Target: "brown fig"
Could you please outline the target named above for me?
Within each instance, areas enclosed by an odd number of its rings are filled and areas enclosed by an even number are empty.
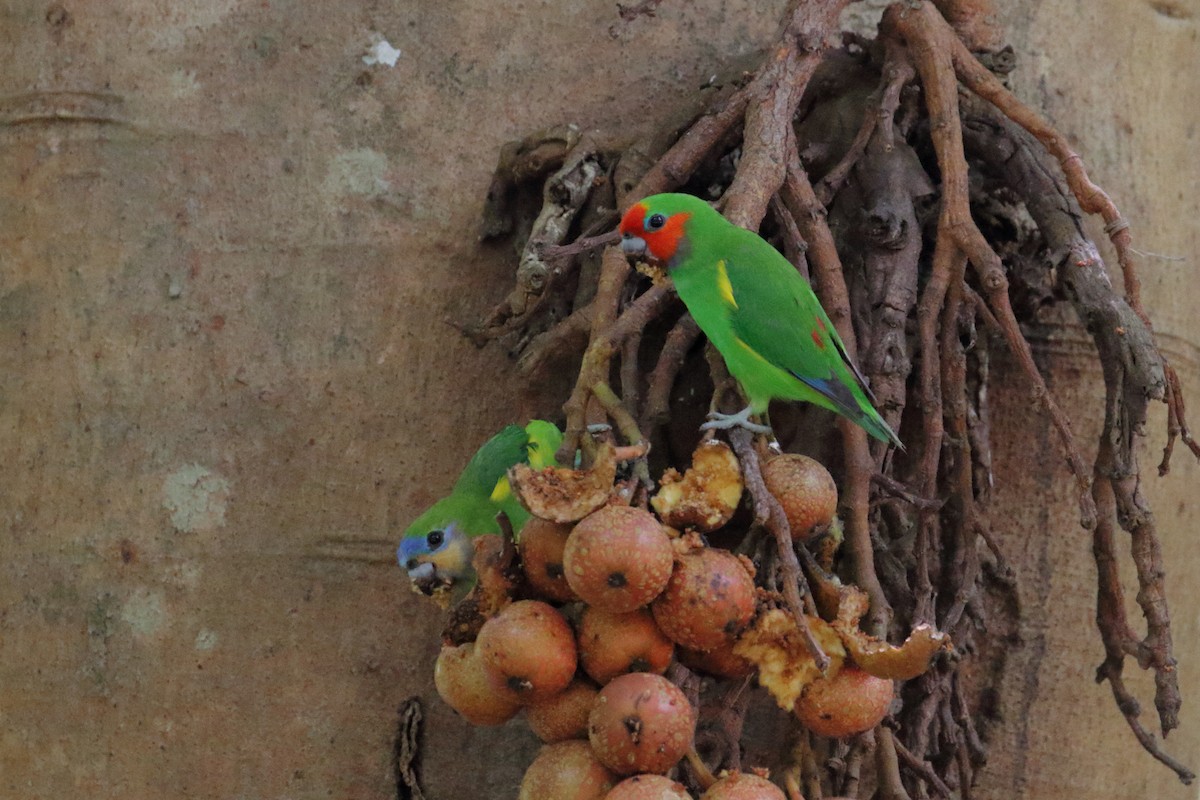
[[[667,587],[652,606],[655,619],[662,631],[677,644],[696,650],[707,651],[731,644],[736,636],[748,625],[754,613],[756,596],[753,578],[739,559],[728,551],[712,548],[702,548],[679,556]]]
[[[543,746],[523,777],[517,800],[602,800],[616,782],[616,778],[596,757],[587,743],[579,740],[569,740]]]
[[[527,583],[535,595],[543,599],[562,603],[571,602],[579,599],[565,579],[563,557],[566,542],[571,530],[572,525],[531,517],[521,529],[518,547],[523,570]]]
[[[804,726],[821,737],[842,738],[859,734],[875,727],[886,715],[893,698],[893,684],[891,680],[875,677],[855,666],[845,666],[831,678],[818,679],[806,687],[795,707],[796,715]]]
[[[647,673],[631,673],[614,679],[600,691],[589,717],[589,740],[596,755],[604,765],[618,774],[627,775],[638,773],[664,773],[677,763],[692,744],[697,716],[681,690],[663,677]]]
[[[494,681],[516,693],[522,703],[536,703],[547,699],[566,688],[574,676],[577,660],[575,641],[570,626],[556,609],[540,601],[525,600],[512,603],[486,622],[480,630],[476,643],[485,668]]]
[[[532,732],[544,742],[551,743],[572,739],[587,739],[587,718],[599,690],[585,680],[575,679],[567,688],[547,700],[526,707],[526,720]]]
[[[798,454],[783,454],[771,459],[763,468],[763,479],[768,489],[779,501],[786,515],[793,539],[797,541],[807,541],[816,531],[829,525],[836,514],[838,499],[837,487],[827,469],[814,459]]]
[[[623,506],[605,506],[579,522],[567,540],[563,560],[568,585],[588,604],[612,612],[627,612],[649,603],[663,590],[671,576],[674,553],[670,538],[654,515],[640,509]]]
[[[434,677],[435,687],[444,701],[471,723],[483,726],[499,725],[513,717],[521,707],[517,695],[503,687],[496,687],[488,677],[474,644],[469,643],[456,646],[443,647],[435,664]]]
[[[615,614],[589,606],[581,616],[578,634],[580,662],[585,672],[593,679],[602,685],[619,675],[631,672],[648,672],[663,674],[670,663],[675,646],[658,628],[649,609],[638,609],[624,614]]]

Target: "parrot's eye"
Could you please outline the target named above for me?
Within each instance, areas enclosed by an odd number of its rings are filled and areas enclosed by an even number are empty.
[[[650,231],[656,231],[662,228],[666,222],[666,217],[660,213],[654,213],[647,218],[645,224],[645,230]]]
[[[432,530],[427,536],[427,543],[430,548],[438,548],[443,544],[444,538],[444,531],[440,530]]]

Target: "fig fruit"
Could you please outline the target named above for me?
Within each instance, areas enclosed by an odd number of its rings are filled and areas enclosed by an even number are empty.
[[[627,778],[619,783],[606,795],[605,800],[693,800],[691,796],[683,785],[664,776],[651,774],[642,774]]]
[[[675,646],[658,628],[651,613],[646,609],[637,609],[629,613],[615,614],[589,606],[582,614],[578,631],[579,645],[579,659],[584,670],[589,676],[602,685],[619,675],[631,672],[649,672],[661,674],[668,668]]]
[[[561,692],[544,701],[526,707],[526,720],[532,732],[544,742],[551,743],[572,739],[586,739],[588,717],[598,690],[587,681],[576,679]]]
[[[484,667],[495,683],[507,687],[524,703],[536,703],[547,699],[566,688],[574,676],[577,663],[577,652],[571,627],[556,609],[541,601],[526,600],[513,603],[483,624],[476,641]]]
[[[768,489],[780,503],[788,520],[792,538],[797,541],[807,541],[819,529],[829,525],[836,514],[838,499],[837,487],[827,469],[814,459],[798,454],[783,454],[771,459],[763,467],[763,479]]]
[[[701,443],[693,454],[692,465],[682,476],[675,469],[668,469],[661,478],[659,490],[650,502],[665,524],[675,528],[696,530],[707,533],[722,527],[733,517],[741,500],[743,485],[740,467],[736,457],[728,445],[716,440]]]
[[[474,725],[489,726],[502,724],[514,716],[520,707],[517,695],[503,687],[494,686],[487,674],[474,644],[468,643],[457,646],[444,646],[435,662],[434,677],[435,686],[443,701]]]
[[[707,651],[731,644],[735,638],[750,622],[755,610],[756,595],[753,577],[739,559],[728,551],[712,548],[701,548],[679,556],[666,588],[652,605],[654,617],[661,630],[674,642],[690,649]]]
[[[626,506],[605,506],[576,524],[566,543],[563,560],[567,583],[588,604],[613,613],[629,612],[652,601],[663,590],[671,576],[674,552],[670,539],[660,522],[649,512]]]
[[[874,728],[886,715],[893,698],[893,684],[891,680],[875,677],[857,667],[846,665],[831,678],[818,679],[806,687],[795,707],[796,715],[804,726],[817,735],[833,738],[850,737]]]
[[[518,546],[522,567],[527,583],[534,593],[541,598],[562,603],[571,602],[579,599],[565,579],[563,563],[563,554],[566,542],[571,530],[571,525],[531,517],[521,530]]]
[[[606,767],[621,775],[640,773],[664,773],[676,764],[691,745],[696,727],[696,714],[681,690],[665,678],[649,673],[632,673],[615,678],[599,692],[589,717],[588,730],[589,740],[597,757]]]
[[[545,745],[525,772],[518,794],[518,800],[602,800],[617,781],[614,775],[600,763],[586,742],[577,739]]]
[[[701,800],[787,800],[785,793],[768,780],[750,773],[732,773],[713,784],[701,797]]]

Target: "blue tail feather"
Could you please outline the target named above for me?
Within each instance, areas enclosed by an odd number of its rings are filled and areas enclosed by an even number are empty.
[[[823,379],[803,376],[792,372],[792,375],[830,401],[837,411],[860,426],[876,439],[890,443],[903,450],[904,448],[898,437],[891,429],[872,406],[863,407],[858,398],[847,384],[831,376]]]

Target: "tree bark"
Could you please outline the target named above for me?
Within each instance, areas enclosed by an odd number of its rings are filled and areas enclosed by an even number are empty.
[[[442,615],[410,590],[392,552],[405,522],[446,489],[468,455],[496,428],[515,419],[555,413],[570,388],[565,376],[524,388],[500,344],[478,350],[444,321],[475,321],[506,293],[515,257],[510,247],[478,242],[488,177],[503,143],[562,122],[633,134],[657,129],[680,94],[700,87],[727,61],[770,42],[785,0],[658,4],[654,15],[623,19],[608,2],[531,7],[515,2],[256,4],[138,0],[122,4],[7,4],[0,17],[0,375],[0,456],[8,466],[0,491],[0,795],[4,796],[396,798],[393,758],[401,703],[415,695],[424,702],[417,766],[428,797],[511,796],[538,744],[519,719],[498,730],[470,727],[438,700],[431,681]],[[1137,746],[1094,671],[1105,655],[1094,626],[1095,580],[1090,538],[1078,526],[1075,490],[1046,425],[1014,387],[1017,365],[998,356],[994,365],[994,520],[1018,577],[1023,624],[1010,641],[988,761],[973,797],[1190,797]],[[1200,397],[1200,320],[1191,308],[1200,240],[1194,97],[1200,92],[1195,3],[1099,1],[1087,8],[1020,0],[1000,19],[1018,56],[1014,90],[1058,124],[1127,215],[1139,249],[1189,259],[1143,258],[1143,301],[1188,393]],[[1200,632],[1189,601],[1200,589],[1200,553],[1192,543],[1200,508],[1190,501],[1200,470],[1181,449],[1169,477],[1144,482],[1162,536],[1185,707],[1167,749],[1194,767],[1200,759]],[[1067,312],[1029,330],[1042,369],[1084,443],[1094,442],[1103,414],[1103,385],[1088,336]],[[1141,462],[1156,464],[1166,411],[1154,406]],[[1127,675],[1137,695],[1152,697],[1150,682]],[[401,50],[393,67],[380,41]]]

